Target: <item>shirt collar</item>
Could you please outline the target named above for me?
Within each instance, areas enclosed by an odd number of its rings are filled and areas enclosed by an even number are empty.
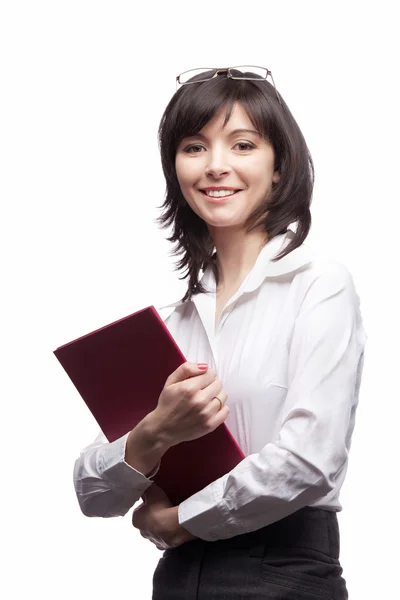
[[[275,257],[290,243],[294,236],[294,232],[289,228],[288,231],[283,234],[278,235],[271,239],[261,250],[254,265],[242,284],[240,288],[242,292],[250,292],[255,290],[262,284],[265,279],[283,276],[292,273],[301,269],[313,261],[313,251],[304,243],[284,257],[273,263],[271,259]],[[208,291],[215,292],[216,287],[215,280],[211,267],[208,267],[204,273],[200,281]],[[182,300],[176,301],[161,308],[173,308],[183,304]]]

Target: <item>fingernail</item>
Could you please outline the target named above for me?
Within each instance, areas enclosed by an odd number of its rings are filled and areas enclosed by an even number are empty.
[[[197,363],[198,368],[201,370],[207,370],[208,366],[208,364],[206,363]]]

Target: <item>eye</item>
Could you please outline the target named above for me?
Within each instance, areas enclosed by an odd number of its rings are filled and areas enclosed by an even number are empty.
[[[239,146],[246,147],[241,149],[247,150],[255,148],[255,145],[247,142],[238,142],[237,145]]]
[[[253,149],[256,147],[254,144],[247,142],[239,142],[234,146],[239,146],[240,150],[244,150],[245,151]],[[191,145],[189,146],[183,150],[186,153],[200,153],[200,152],[203,147],[204,146],[196,145]]]
[[[202,146],[198,145],[191,145],[184,149],[184,152],[187,153],[193,153],[192,150],[198,148],[202,149]],[[194,152],[195,153],[199,153],[198,152]]]

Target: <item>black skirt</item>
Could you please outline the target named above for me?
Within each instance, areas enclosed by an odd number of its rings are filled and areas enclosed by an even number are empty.
[[[254,532],[210,543],[203,540],[193,540],[173,549],[166,550],[158,564],[153,577],[153,600],[262,600],[346,600],[348,596],[339,560],[339,530],[336,512],[307,507],[277,522]]]

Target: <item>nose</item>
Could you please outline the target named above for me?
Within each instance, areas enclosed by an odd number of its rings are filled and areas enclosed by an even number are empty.
[[[229,173],[231,169],[228,163],[226,155],[222,150],[217,150],[211,151],[210,149],[207,155],[207,159],[208,159],[206,167],[206,174],[213,177],[220,177],[225,175]]]

